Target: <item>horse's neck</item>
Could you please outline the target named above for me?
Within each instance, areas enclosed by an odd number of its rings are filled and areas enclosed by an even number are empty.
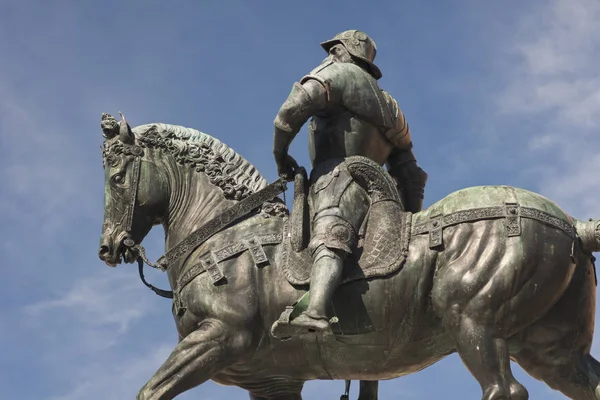
[[[200,227],[206,222],[230,207],[233,202],[224,198],[221,189],[210,183],[207,176],[203,173],[196,172],[185,167],[178,167],[170,173],[170,198],[168,214],[163,223],[166,236],[166,249],[167,251]]]

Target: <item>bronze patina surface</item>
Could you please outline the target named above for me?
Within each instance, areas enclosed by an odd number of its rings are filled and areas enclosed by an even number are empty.
[[[254,166],[218,139],[193,129],[159,123],[130,127],[123,117],[120,123],[106,113],[101,117],[104,140],[105,206],[99,256],[108,266],[145,261],[142,241],[154,225],[163,225],[166,237],[165,255],[152,265],[167,272],[172,291],[156,292],[173,299],[173,314],[180,341],[169,357],[138,394],[138,400],[168,400],[209,380],[246,389],[251,400],[299,400],[305,381],[320,379],[361,380],[360,400],[377,400],[377,382],[416,372],[456,352],[481,386],[483,400],[528,399],[527,390],[511,375],[511,358],[534,377],[576,400],[600,400],[600,365],[590,354],[594,325],[596,274],[592,252],[600,251],[600,220],[576,221],[548,198],[510,186],[485,186],[462,189],[420,211],[426,175],[415,163],[407,124],[395,100],[376,85],[381,72],[374,64],[375,44],[363,31],[347,31],[322,44],[329,54],[323,64],[296,85],[275,119],[275,154],[281,178],[270,186]],[[310,117],[311,177],[286,153],[292,139]],[[290,212],[279,196],[288,180],[295,179],[294,207]]]

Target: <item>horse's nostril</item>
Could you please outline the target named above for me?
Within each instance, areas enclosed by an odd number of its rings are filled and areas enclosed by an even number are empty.
[[[108,246],[106,245],[101,245],[100,248],[99,252],[99,256],[102,257],[108,254],[110,250]]]

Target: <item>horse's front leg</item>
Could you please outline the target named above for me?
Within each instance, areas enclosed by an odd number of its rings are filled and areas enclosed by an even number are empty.
[[[182,393],[203,383],[211,378],[215,373],[233,363],[244,351],[250,342],[250,335],[239,329],[227,329],[221,321],[215,320],[204,320],[198,329],[182,339],[169,357],[149,381],[140,391],[137,397],[138,400],[169,400]]]

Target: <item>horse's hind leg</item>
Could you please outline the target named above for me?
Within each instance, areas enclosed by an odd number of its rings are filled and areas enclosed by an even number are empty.
[[[251,386],[255,386],[254,393],[250,392],[250,400],[302,400],[301,394],[304,383],[304,381],[299,381],[287,379],[283,382],[273,379],[261,382],[256,382]]]
[[[496,337],[485,326],[477,324],[471,317],[463,316],[457,331],[457,350],[463,362],[480,384],[483,392],[482,400],[528,400],[528,392],[514,377],[510,368],[510,361],[507,343],[505,339]]]
[[[589,354],[574,356],[563,363],[548,363],[548,360],[530,350],[522,350],[515,358],[519,364],[532,376],[547,383],[550,387],[561,392],[570,398],[577,400],[600,400],[600,363]]]
[[[378,400],[378,385],[379,381],[364,381],[360,380],[360,388],[358,400]]]
[[[445,250],[439,257],[448,262],[438,270],[432,292],[433,304],[448,330],[455,337],[457,350],[464,363],[481,386],[484,400],[525,400],[529,398],[527,391],[513,376],[510,366],[510,354],[507,340],[545,316],[556,302],[564,295],[575,269],[571,257],[574,241],[561,231],[543,226],[536,221],[523,219],[521,223],[521,236],[506,237],[506,221],[481,221],[471,224],[459,225],[444,236]]]
[[[568,288],[561,298],[543,318],[512,339],[511,343],[515,349],[513,357],[525,371],[535,378],[543,381],[556,390],[575,400],[600,400],[600,363],[589,354],[593,338],[595,298],[596,292],[593,266],[588,258],[582,254]]]
[[[214,320],[205,320],[198,329],[181,340],[169,357],[150,380],[140,391],[137,397],[138,400],[169,400],[182,393],[207,381],[217,372],[235,361],[235,357],[244,351],[244,347],[249,341],[244,332],[237,329],[226,329],[220,321]]]

